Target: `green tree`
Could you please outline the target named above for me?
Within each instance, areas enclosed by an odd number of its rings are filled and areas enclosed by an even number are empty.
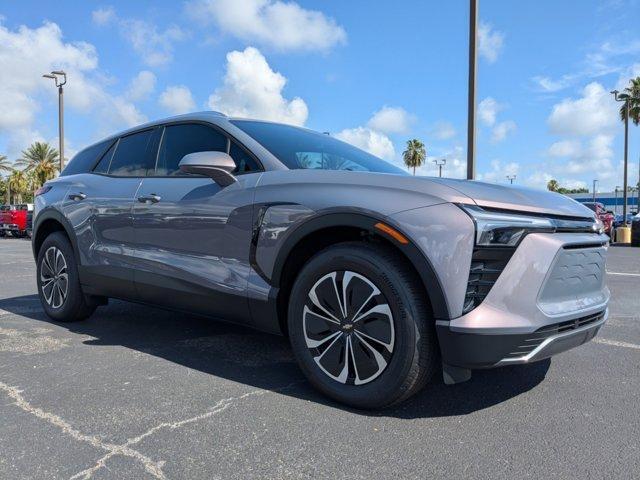
[[[0,155],[0,174],[4,172],[7,173],[11,172],[13,169],[13,164],[9,161],[5,155]],[[8,205],[10,203],[8,183],[8,177],[5,181],[0,175],[0,183],[2,184],[0,187],[1,192],[0,193],[0,198],[6,197],[6,201]]]
[[[13,164],[9,161],[5,155],[0,155],[0,173],[3,172],[11,172],[13,169]]]
[[[640,125],[640,76],[629,80],[630,85],[623,90],[630,98],[629,102],[630,104],[629,119],[636,125]],[[620,108],[620,119],[624,122],[626,114],[626,106],[623,102]]]
[[[547,184],[547,188],[549,191],[556,192],[560,189],[559,184],[556,179],[550,179]]]
[[[41,186],[48,180],[55,178],[58,167],[59,154],[57,150],[45,142],[35,142],[24,151],[22,152],[22,156],[15,165],[24,167],[24,171],[34,175],[34,180],[33,189],[35,190]]]
[[[29,189],[29,185],[28,181],[27,176],[24,171],[15,169],[13,170],[8,179],[12,197],[16,203],[23,203],[23,195],[27,193]]]
[[[416,168],[421,166],[425,163],[427,154],[424,143],[417,139],[407,140],[406,149],[403,153],[403,157],[405,165],[410,169],[413,168],[413,175],[415,175]]]

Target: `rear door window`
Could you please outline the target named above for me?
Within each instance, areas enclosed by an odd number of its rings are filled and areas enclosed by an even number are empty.
[[[148,170],[152,171],[154,167],[155,159],[152,153],[152,143],[154,130],[150,129],[123,137],[119,141],[112,157],[108,173],[115,176],[146,176]]]

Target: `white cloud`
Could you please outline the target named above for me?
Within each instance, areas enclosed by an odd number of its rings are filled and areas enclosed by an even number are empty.
[[[374,114],[367,124],[371,129],[386,133],[405,133],[409,131],[411,124],[415,121],[415,117],[402,108],[400,107],[391,107],[386,106],[374,113]]]
[[[613,152],[612,148],[613,136],[609,135],[600,134],[594,136],[587,142],[581,145],[567,157],[570,160],[563,163],[556,168],[556,171],[571,174],[579,174],[589,172],[598,172],[599,178],[607,178],[614,173],[612,161]]]
[[[451,149],[440,152],[436,155],[428,155],[424,165],[416,170],[416,175],[429,176],[438,176],[438,168],[434,162],[437,158],[439,160],[446,159],[446,163],[443,168],[442,172],[442,176],[446,178],[466,178],[467,173],[465,152],[462,146],[457,145]]]
[[[497,113],[503,108],[496,100],[491,97],[487,97],[481,101],[478,105],[477,113],[479,118],[481,122],[488,126],[493,126],[496,121]]]
[[[256,48],[248,47],[243,51],[233,51],[227,54],[227,60],[226,73],[221,87],[217,88],[209,98],[208,105],[211,109],[220,111],[232,116],[250,117],[275,121],[297,125],[304,125],[308,116],[308,109],[306,104],[299,96],[287,101],[282,94],[287,81],[283,75],[272,70],[265,58]]]
[[[503,48],[504,44],[504,34],[501,32],[493,29],[491,25],[483,22],[481,22],[478,29],[478,54],[483,57],[490,63],[494,63],[497,59]]]
[[[61,69],[67,72],[70,80],[65,89],[66,107],[79,114],[91,114],[98,124],[107,130],[129,126],[145,120],[135,106],[121,97],[114,96],[107,92],[103,77],[98,70],[98,55],[93,45],[84,42],[64,43],[62,31],[55,23],[45,22],[42,26],[32,29],[24,25],[12,31],[0,23],[0,83],[4,86],[0,91],[0,136],[9,145],[7,154],[12,155],[24,148],[36,137],[40,137],[37,124],[42,100],[47,99],[52,109],[57,96],[52,80],[42,78],[42,72]]]
[[[484,181],[491,182],[504,183],[508,182],[507,176],[518,175],[519,171],[519,164],[515,162],[510,162],[505,164],[499,160],[494,160],[490,162],[491,169],[488,171],[482,172],[478,174],[478,179]]]
[[[129,87],[126,93],[127,98],[133,101],[141,100],[146,98],[154,91],[156,82],[156,76],[150,71],[143,70],[138,73],[138,75],[131,80]]]
[[[195,110],[195,102],[191,92],[188,87],[180,85],[181,86],[170,86],[165,89],[160,96],[159,101],[160,105],[166,110],[174,114],[180,114],[189,112]]]
[[[554,157],[575,157],[580,153],[582,148],[581,143],[577,140],[562,140],[554,143],[549,147],[548,152],[549,156]]]
[[[187,3],[187,11],[194,20],[205,25],[213,23],[222,31],[246,41],[272,47],[281,50],[327,50],[336,45],[346,43],[346,34],[343,28],[337,24],[335,20],[318,11],[305,9],[293,1],[265,0],[193,0]]]
[[[121,21],[121,33],[131,44],[134,50],[141,58],[146,65],[153,67],[164,65],[170,62],[173,58],[173,43],[185,39],[186,35],[178,26],[171,26],[163,31],[159,31],[157,26],[142,20],[132,19],[126,19]]]
[[[582,95],[579,99],[568,98],[561,101],[554,106],[548,120],[552,133],[562,135],[588,136],[610,131],[617,126],[617,105],[612,100],[611,95],[600,83],[592,82],[583,89]]]
[[[442,140],[446,140],[452,138],[456,135],[456,131],[453,125],[449,122],[443,121],[438,121],[434,126],[433,130],[433,134],[437,139]]]
[[[535,83],[539,90],[549,93],[553,93],[566,88],[570,85],[574,77],[569,75],[565,75],[557,79],[553,79],[549,77],[545,76],[534,76],[532,79],[534,83]]]
[[[113,7],[109,6],[109,7],[98,8],[92,12],[92,20],[96,25],[101,26],[107,25],[116,19],[116,15],[115,11]]]
[[[335,137],[353,145],[383,159],[392,161],[395,157],[395,150],[392,142],[385,134],[365,127],[355,127],[357,128],[345,129],[335,135]]]
[[[186,39],[187,35],[183,30],[173,24],[164,30],[160,30],[157,26],[147,21],[137,19],[119,18],[112,7],[94,10],[92,14],[93,22],[100,27],[114,23],[118,25],[121,36],[130,43],[134,51],[140,56],[143,63],[151,67],[159,67],[172,61],[173,57],[174,43]]]
[[[513,120],[508,120],[498,123],[492,130],[491,141],[494,143],[498,143],[504,140],[510,133],[514,132],[517,128],[516,124]]]

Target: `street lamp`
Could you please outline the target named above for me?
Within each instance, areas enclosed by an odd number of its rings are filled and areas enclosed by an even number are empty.
[[[614,90],[609,93],[614,94],[614,99],[619,102],[625,102],[624,135],[624,165],[623,188],[623,222],[624,226],[627,226],[627,198],[628,176],[628,126],[630,103],[631,96],[627,94],[620,94],[618,90]]]
[[[470,7],[469,22],[469,53],[468,60],[469,64],[468,69],[468,120],[467,143],[467,179],[472,180],[475,178],[476,169],[475,162],[475,151],[476,147],[475,142],[476,88],[477,56],[476,44],[477,40],[478,6],[478,0],[469,0]]]
[[[446,166],[446,159],[438,160],[433,160],[433,161],[437,167],[438,165],[439,171],[439,177],[442,177],[442,169],[445,164]]]
[[[614,210],[616,215],[617,215],[618,209],[617,211],[618,205],[618,192],[620,189],[619,185],[618,187],[617,185],[615,188],[615,206]]]
[[[512,175],[507,175],[506,177],[510,182],[510,184],[513,184],[513,182],[516,178],[516,175],[514,174]]]
[[[63,87],[67,82],[67,77],[65,71],[57,70],[52,72],[49,74],[44,74],[43,77],[55,80],[55,85],[58,89],[59,105],[59,112],[58,110],[59,118],[59,150],[60,172],[62,172],[64,165],[64,118]]]
[[[593,182],[593,191],[592,189],[593,197],[593,202],[595,205],[596,201],[596,183],[600,180],[594,179]]]

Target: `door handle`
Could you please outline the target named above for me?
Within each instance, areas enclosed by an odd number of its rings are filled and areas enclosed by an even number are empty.
[[[161,199],[161,197],[155,194],[149,194],[151,195],[147,195],[138,197],[138,201],[142,203],[158,203]]]
[[[79,201],[84,200],[87,196],[87,195],[81,192],[77,193],[74,193],[69,195],[68,198],[71,200],[75,201]]]

